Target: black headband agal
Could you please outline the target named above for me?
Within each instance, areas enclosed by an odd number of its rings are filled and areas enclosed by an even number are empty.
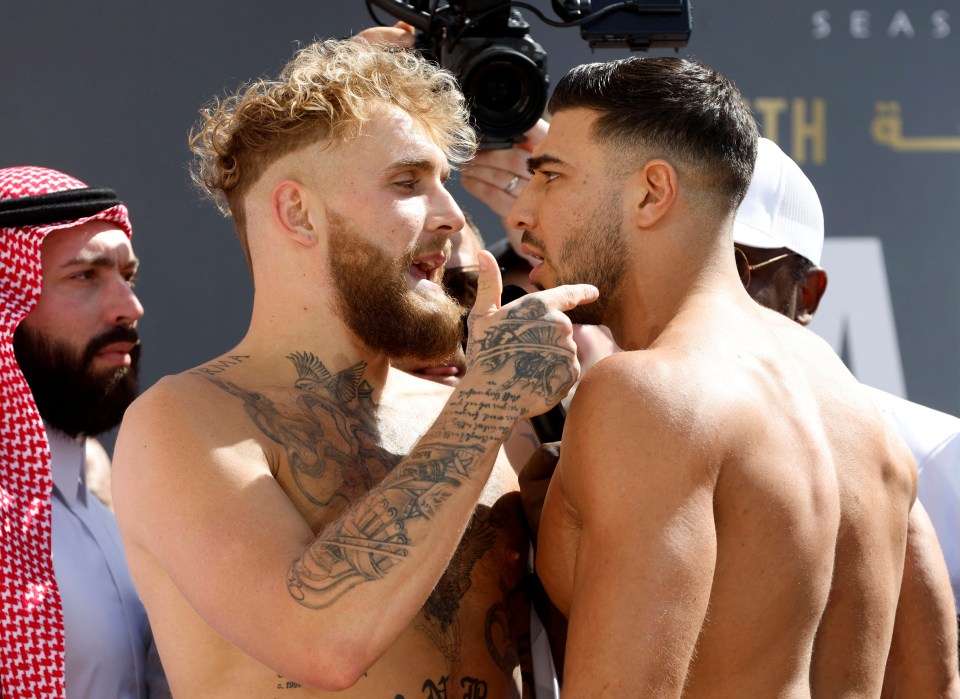
[[[0,199],[0,228],[8,228],[56,224],[92,216],[121,203],[114,190],[105,188],[82,188],[20,198]]]

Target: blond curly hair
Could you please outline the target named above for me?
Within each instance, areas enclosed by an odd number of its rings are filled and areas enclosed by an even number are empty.
[[[249,263],[250,256],[242,203],[247,192],[269,165],[284,155],[312,142],[344,143],[358,135],[378,104],[389,103],[401,108],[422,124],[454,167],[471,159],[477,147],[476,135],[469,123],[469,111],[453,75],[409,51],[373,46],[363,41],[327,40],[300,48],[276,80],[261,79],[241,87],[236,94],[212,102],[200,110],[201,120],[190,132],[190,147],[195,155],[191,175],[201,190],[213,199],[224,215],[232,215],[240,242]]]

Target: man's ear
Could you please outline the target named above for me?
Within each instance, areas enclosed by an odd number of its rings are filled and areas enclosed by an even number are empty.
[[[630,204],[636,226],[648,229],[658,223],[670,209],[678,195],[678,178],[675,168],[664,160],[654,159],[646,163],[644,167],[629,177],[627,183],[627,194],[632,198]]]
[[[311,219],[307,193],[301,184],[292,180],[283,180],[274,187],[272,194],[272,203],[275,218],[284,234],[295,242],[308,247],[315,245],[318,239],[317,232]]]
[[[827,272],[821,268],[815,267],[808,272],[804,281],[797,289],[797,322],[804,326],[808,325],[812,320],[827,286]]]

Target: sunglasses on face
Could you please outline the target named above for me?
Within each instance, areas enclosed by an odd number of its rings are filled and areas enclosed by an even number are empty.
[[[749,287],[753,271],[783,260],[791,256],[793,253],[785,253],[752,265],[743,250],[734,246],[737,269],[741,280],[745,288]]]

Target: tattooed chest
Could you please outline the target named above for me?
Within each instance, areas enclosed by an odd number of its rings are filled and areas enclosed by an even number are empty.
[[[294,501],[299,504],[308,520],[322,519],[340,511],[381,481],[396,465],[418,436],[415,430],[409,430],[405,442],[391,435],[393,443],[386,445],[377,422],[378,407],[372,399],[373,390],[362,377],[366,365],[362,362],[336,374],[329,372],[315,355],[296,352],[289,357],[297,369],[298,377],[289,390],[271,393],[249,389],[219,378],[206,377],[224,390],[242,400],[245,412],[263,435],[276,445],[279,456],[271,467],[275,476]]]

